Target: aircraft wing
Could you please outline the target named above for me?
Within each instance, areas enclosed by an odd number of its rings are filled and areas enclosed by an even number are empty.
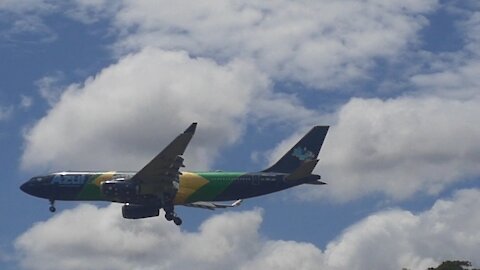
[[[184,204],[184,206],[200,208],[211,210],[214,210],[218,208],[225,208],[236,207],[240,205],[242,201],[243,200],[238,200],[231,204],[221,204],[210,202],[205,202],[201,201],[187,204]]]
[[[184,167],[182,157],[180,157],[184,152],[195,132],[197,123],[192,123],[184,132],[179,135],[143,168],[134,175],[130,180],[140,183],[141,186],[140,191],[141,194],[156,194],[158,195],[172,190],[175,184],[178,184],[178,177],[181,173],[179,171],[180,167]]]

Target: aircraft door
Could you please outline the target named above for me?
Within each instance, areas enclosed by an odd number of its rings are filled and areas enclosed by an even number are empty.
[[[252,184],[255,185],[259,185],[260,183],[260,176],[258,175],[254,175],[252,180]]]

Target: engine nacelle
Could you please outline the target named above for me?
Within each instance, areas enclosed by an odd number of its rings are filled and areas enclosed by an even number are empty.
[[[130,202],[135,199],[139,192],[140,188],[138,184],[134,182],[125,180],[117,180],[109,180],[102,183],[100,187],[101,193],[108,199],[112,201],[119,202]]]
[[[129,204],[122,206],[122,216],[127,219],[138,219],[159,216],[159,208],[155,207],[139,205],[127,205]]]

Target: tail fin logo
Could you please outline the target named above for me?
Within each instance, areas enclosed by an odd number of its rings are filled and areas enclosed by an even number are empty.
[[[308,151],[306,147],[298,147],[294,149],[292,155],[302,161],[311,160],[313,160],[315,156],[314,155],[311,151]]]

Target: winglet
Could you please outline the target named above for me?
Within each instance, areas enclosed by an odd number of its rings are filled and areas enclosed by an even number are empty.
[[[185,133],[194,133],[196,129],[197,123],[198,122],[195,122],[191,124],[184,132]]]

